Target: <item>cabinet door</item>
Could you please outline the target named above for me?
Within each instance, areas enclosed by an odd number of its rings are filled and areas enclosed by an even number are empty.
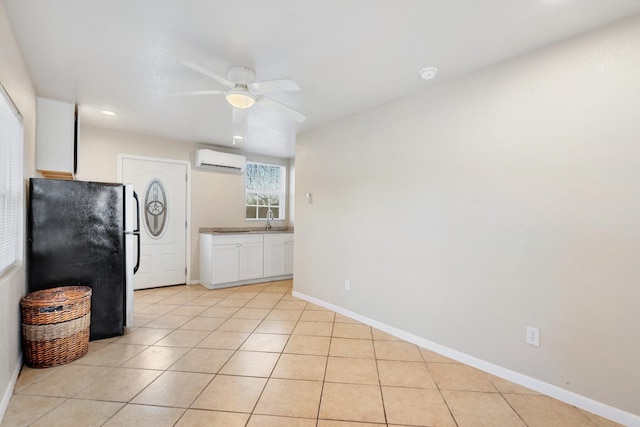
[[[232,282],[239,280],[239,247],[235,244],[230,244],[226,245],[212,245],[212,283],[214,284]]]
[[[71,180],[76,172],[75,168],[76,156],[76,141],[77,119],[75,115],[76,105],[60,101],[39,97],[37,97],[36,143],[36,168],[47,178],[57,178],[64,177]]]
[[[288,241],[290,242],[285,242],[285,272],[284,274],[288,275],[293,274],[293,266],[294,246],[294,242],[292,241]]]
[[[202,285],[209,287],[212,285],[212,277],[211,273],[212,267],[212,250],[211,235],[203,234],[201,232],[200,237],[199,272],[199,280]]]
[[[280,276],[285,274],[285,242],[272,239],[265,239],[264,246],[264,277]]]
[[[263,243],[261,241],[254,243],[244,243],[239,246],[239,280],[244,280],[258,278],[263,278]]]

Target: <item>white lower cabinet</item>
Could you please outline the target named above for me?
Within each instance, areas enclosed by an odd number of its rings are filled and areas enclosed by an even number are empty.
[[[285,242],[285,275],[293,275],[293,268],[294,244],[293,240]],[[293,238],[293,236],[290,237]]]
[[[240,264],[239,249],[237,244],[224,244],[220,245],[211,245],[211,260],[210,264],[211,276],[210,284],[224,283],[229,282],[234,282],[239,280],[239,268]]]
[[[210,288],[257,282],[274,277],[285,277],[293,274],[293,233],[257,234],[220,234],[200,233],[200,283]]]
[[[290,275],[293,273],[293,234],[264,234],[264,273],[265,277],[275,276]]]
[[[263,270],[263,241],[258,242],[246,243],[240,245],[239,250],[239,275],[238,280],[244,280],[260,278],[264,277]]]

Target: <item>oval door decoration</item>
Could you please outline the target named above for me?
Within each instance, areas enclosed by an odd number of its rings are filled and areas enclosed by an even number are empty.
[[[148,233],[154,238],[159,238],[164,232],[167,221],[167,197],[163,184],[157,179],[153,179],[149,184],[145,192],[144,207],[144,220]]]

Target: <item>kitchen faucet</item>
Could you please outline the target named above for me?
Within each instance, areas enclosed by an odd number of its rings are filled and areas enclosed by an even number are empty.
[[[266,226],[265,230],[267,231],[271,230],[272,226],[269,222],[273,220],[273,213],[271,209],[270,208],[267,212],[266,222]]]

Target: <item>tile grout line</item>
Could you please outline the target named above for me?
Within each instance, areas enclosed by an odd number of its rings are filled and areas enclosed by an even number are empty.
[[[192,346],[190,348],[187,352],[174,362],[165,369],[160,371],[163,372],[158,376],[153,381],[143,388],[136,394],[127,402],[125,402],[121,409],[114,414],[109,419],[113,418],[116,414],[120,412],[125,406],[132,404],[133,400],[162,376],[163,373],[170,371],[170,368],[176,364],[180,360],[191,350],[198,347],[197,346],[214,332],[242,308],[244,307],[251,301],[257,297],[257,295],[252,298],[248,300],[242,307],[238,307],[237,311],[225,318],[225,322],[223,322],[217,327],[213,330],[205,337]],[[180,416],[174,425],[176,424],[184,417],[188,410],[193,409],[193,405],[202,394],[204,391],[219,374],[219,373],[234,355],[238,352],[240,348],[249,338],[253,333],[251,331],[243,341],[233,352],[224,364],[219,368],[217,372],[212,374],[213,375],[211,379],[203,388],[193,400],[187,408],[177,407],[173,407],[171,408],[184,409],[183,413]],[[183,324],[175,328],[173,328],[172,332],[157,340],[152,344],[146,347],[148,348],[153,346],[163,339],[168,336],[172,333],[179,330],[185,324]],[[236,290],[210,306],[210,308],[215,306],[225,299],[228,298],[238,291]],[[190,316],[192,319],[200,316],[201,313],[197,315]],[[179,305],[180,306],[188,305],[188,301]],[[277,300],[280,302],[286,293],[281,296],[281,298]],[[249,415],[247,422],[248,423],[253,411]],[[178,295],[167,296],[170,298]],[[188,372],[186,371],[175,371],[178,372]],[[195,297],[189,301],[191,301],[198,297]],[[151,405],[154,406],[163,406],[161,405]],[[255,331],[258,326],[253,330]],[[272,308],[270,312],[274,309]],[[206,308],[203,312],[207,310]],[[162,317],[163,315],[158,316]],[[127,362],[125,361],[123,364]],[[266,382],[265,385],[266,388]]]
[[[385,422],[388,426],[389,421],[387,415],[387,411],[385,403],[384,394],[380,377],[380,371],[378,361],[378,357],[374,340],[373,333],[373,328],[370,327],[372,341],[372,345],[374,354],[374,358],[378,380],[378,385],[380,390],[380,394],[382,402],[382,406]]]
[[[231,355],[226,361],[218,370],[214,375],[211,381],[201,391],[191,404],[189,408],[190,410],[193,406],[193,403],[200,397],[206,388],[210,385],[214,378],[220,375],[224,375],[226,374],[220,374],[220,372],[227,364],[240,350],[240,349],[255,332],[266,319],[270,313],[272,313],[276,308],[279,302],[282,302],[287,293],[285,291],[277,301],[265,316],[261,319],[259,324],[252,330],[239,346],[235,349]],[[245,426],[249,423],[262,396],[274,371],[277,364],[281,357],[288,342],[291,337],[291,334],[288,334],[289,338],[287,338],[287,341],[282,349],[279,353],[278,359],[274,365],[268,377],[265,377],[266,381],[250,413],[248,413],[248,417]],[[259,293],[264,292],[263,290],[249,300],[233,314],[231,315],[220,325],[217,327],[221,326],[235,314],[243,308],[252,301],[253,301],[258,297]],[[232,297],[234,293],[243,291],[237,290],[224,298]],[[242,376],[240,375],[226,375],[228,376]],[[212,333],[218,329],[216,328]],[[247,413],[241,412],[245,415]],[[264,378],[262,377],[255,377],[258,378]],[[202,342],[205,338],[199,342]],[[296,322],[296,323],[300,320],[297,320]]]
[[[270,375],[266,379],[265,383],[247,419],[245,426],[247,426],[254,414],[258,404],[263,394],[266,389],[270,379],[281,357],[283,351],[291,336],[289,333],[289,338],[287,338],[287,342],[280,353],[276,362],[271,370]],[[267,316],[272,312],[285,295],[287,295],[285,292],[278,301],[269,311],[269,312],[243,342],[243,344],[248,340],[258,327],[265,321]],[[239,351],[241,344],[236,351]],[[231,358],[226,361],[228,362]],[[224,366],[220,368],[221,370]],[[252,300],[256,298],[254,297]]]
[[[448,411],[456,426],[458,426],[458,423],[454,416],[448,403],[442,394],[442,390],[440,386],[433,376],[430,369],[429,364],[426,359],[423,353],[421,351],[420,353],[429,374],[431,377],[435,385],[440,397],[446,406]]]
[[[144,387],[130,399],[124,404],[120,410],[115,413],[107,420],[106,419],[105,424],[119,413],[128,405],[133,405],[132,401],[147,389],[165,373],[179,360],[184,356],[177,360],[166,368],[160,371],[163,372],[159,375],[152,381]],[[197,399],[201,393],[201,391],[196,398],[191,403],[188,408],[180,408],[184,410],[180,416],[174,424],[174,426],[182,419],[193,404]],[[158,339],[146,348],[150,348],[172,333],[179,329],[179,327],[175,328],[173,330],[166,335]],[[215,374],[203,389],[204,390],[210,383],[214,379],[216,375]],[[157,303],[160,301],[167,299],[167,297],[156,302]],[[184,303],[179,306],[187,305]],[[134,356],[127,360],[131,360]],[[120,364],[123,365],[127,361]],[[173,296],[168,296],[169,299]],[[161,314],[158,318],[163,316]],[[191,348],[195,348],[195,344],[194,346]],[[191,318],[196,317],[195,315]]]
[[[330,339],[329,340],[329,346],[327,350],[327,354],[325,364],[324,375],[323,373],[322,383],[320,391],[320,396],[317,413],[316,420],[316,427],[317,427],[320,421],[320,415],[322,404],[322,400],[324,392],[324,388],[326,383],[326,379],[328,368],[328,364],[330,356],[332,343],[333,343],[333,332],[335,328],[335,315],[332,323]]]

